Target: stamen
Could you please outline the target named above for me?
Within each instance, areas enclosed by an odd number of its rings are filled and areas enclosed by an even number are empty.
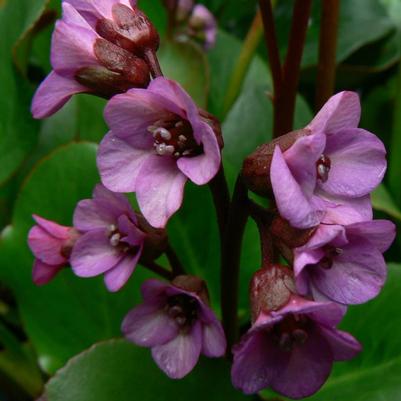
[[[317,173],[317,178],[321,180],[323,183],[327,181],[329,177],[329,173],[331,168],[331,161],[328,156],[322,155],[316,163]]]
[[[114,247],[116,247],[120,242],[121,237],[120,233],[116,233],[112,235],[110,239],[110,245]]]
[[[285,332],[281,334],[279,342],[279,347],[285,351],[291,351],[292,347],[292,343],[291,336],[286,332]]]
[[[292,336],[294,340],[297,345],[301,345],[305,343],[308,338],[308,335],[306,331],[301,329],[296,329],[292,332]]]

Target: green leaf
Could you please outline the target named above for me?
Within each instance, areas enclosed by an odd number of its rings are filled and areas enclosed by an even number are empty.
[[[166,401],[177,401],[200,400],[216,401],[224,399],[232,401],[250,399],[233,389],[230,382],[229,367],[226,361],[222,360],[201,359],[198,365],[188,376],[181,380],[171,380],[162,372],[158,368],[151,358],[150,350],[137,347],[123,340],[115,340],[98,344],[74,358],[50,380],[46,387],[45,395],[48,401],[131,401],[135,399],[145,401],[151,400]]]
[[[344,60],[354,52],[362,47],[379,39],[390,33],[394,29],[394,25],[382,4],[376,0],[342,0],[340,7],[339,29],[337,51],[337,61],[340,62]],[[320,22],[320,6],[321,2],[313,2],[312,14],[307,34],[307,39],[302,64],[304,68],[312,66],[317,64],[319,36]],[[279,42],[281,53],[284,54],[287,47],[287,42],[292,12],[292,6],[293,2],[290,0],[282,0],[277,3],[276,12]]]
[[[371,197],[373,206],[377,210],[382,211],[386,213],[390,216],[398,220],[401,220],[401,212],[395,203],[387,189],[383,183],[372,193]]]
[[[60,273],[51,284],[38,288],[32,283],[31,272],[33,257],[27,245],[27,232],[34,223],[31,216],[34,213],[66,225],[71,225],[73,211],[78,201],[90,197],[94,186],[99,180],[95,162],[96,145],[87,143],[65,145],[37,164],[19,192],[12,220],[12,225],[3,231],[0,244],[0,279],[13,290],[18,304],[25,330],[36,349],[41,367],[50,374],[63,365],[69,358],[85,349],[95,342],[119,335],[121,320],[125,314],[139,298],[138,288],[143,279],[149,276],[142,268],[138,268],[129,284],[117,294],[108,294],[101,277],[93,279],[81,279],[75,276],[67,269]]]
[[[350,307],[341,327],[356,337],[363,346],[363,351],[353,360],[346,362],[336,363],[331,377],[319,392],[313,396],[305,399],[309,401],[369,401],[398,400],[401,396],[401,384],[399,379],[401,375],[401,338],[399,334],[401,329],[401,315],[398,310],[401,302],[401,265],[390,264],[388,268],[389,272],[388,280],[381,294],[375,300],[363,305]],[[272,393],[263,391],[264,399],[268,400]]]
[[[178,81],[193,98],[199,107],[206,108],[209,85],[209,68],[206,57],[199,47],[190,42],[183,42],[163,41],[158,52],[158,56],[164,75],[168,78]]]
[[[28,83],[13,66],[13,49],[16,42],[42,14],[45,8],[46,0],[15,0],[6,2],[0,10],[0,35],[2,43],[0,47],[0,83],[3,96],[0,97],[0,162],[2,167],[0,171],[0,184],[4,183],[15,171],[20,165],[29,151],[35,143],[39,126],[38,122],[32,120],[29,110],[32,90]]]

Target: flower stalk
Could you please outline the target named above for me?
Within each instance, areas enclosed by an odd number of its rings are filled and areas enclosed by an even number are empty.
[[[237,315],[238,303],[239,277],[242,242],[245,228],[248,217],[247,199],[247,190],[244,184],[241,176],[239,176],[236,183],[228,215],[228,219],[221,253],[221,304],[223,325],[227,340],[227,352],[229,356],[231,348],[238,338],[238,319]]]
[[[334,92],[336,69],[336,54],[338,30],[340,4],[340,0],[328,0],[321,3],[321,19],[320,28],[319,51],[319,56],[317,76],[315,106],[316,110],[319,110]]]

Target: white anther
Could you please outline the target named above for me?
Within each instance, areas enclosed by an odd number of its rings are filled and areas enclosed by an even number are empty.
[[[170,145],[169,145],[165,147],[165,154],[168,155],[174,155],[172,154],[176,151],[175,150],[174,146]]]
[[[120,241],[121,237],[122,236],[118,233],[116,233],[112,235],[110,239],[110,245],[114,247],[118,245]]]
[[[190,150],[186,150],[183,152],[183,156],[187,156],[191,154],[191,151]]]
[[[179,135],[178,140],[179,142],[183,142],[183,143],[187,141],[187,137],[183,135]]]
[[[154,136],[160,135],[161,138],[167,141],[171,140],[172,136],[170,132],[166,129],[162,127],[160,127],[155,131]]]
[[[339,255],[343,254],[343,249],[339,248],[335,248],[335,251],[337,255]]]
[[[165,143],[161,143],[161,144],[156,145],[155,149],[157,154],[162,156],[166,154],[166,145]]]
[[[184,125],[183,121],[179,120],[181,121],[178,121],[175,125],[176,128],[179,128],[183,126]]]
[[[108,228],[109,232],[111,233],[117,230],[117,226],[114,224],[110,224]]]

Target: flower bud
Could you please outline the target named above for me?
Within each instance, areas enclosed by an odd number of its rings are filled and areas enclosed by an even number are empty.
[[[300,130],[294,131],[275,139],[271,142],[260,146],[249,156],[244,160],[242,173],[245,183],[250,190],[262,196],[271,196],[272,191],[270,177],[270,169],[273,153],[276,146],[278,145],[283,152],[289,149],[295,142],[299,138],[310,134],[310,130],[306,129],[302,129]]]
[[[146,62],[123,49],[111,43],[104,39],[99,38],[95,41],[94,48],[94,52],[97,59],[101,65],[95,65],[81,68],[75,74],[75,79],[83,85],[91,89],[98,95],[109,98],[118,93],[125,92],[134,87],[146,88],[150,81],[150,72]]]
[[[123,4],[117,3],[112,7],[112,14],[113,20],[104,18],[97,21],[96,30],[102,37],[115,44],[138,56],[142,56],[148,51],[157,51],[160,41],[157,31],[145,14],[136,7],[131,8]]]
[[[252,320],[255,321],[261,312],[269,313],[271,311],[277,310],[288,302],[292,294],[296,292],[293,274],[289,268],[281,265],[271,265],[257,271],[252,278],[250,286],[250,297]]]

